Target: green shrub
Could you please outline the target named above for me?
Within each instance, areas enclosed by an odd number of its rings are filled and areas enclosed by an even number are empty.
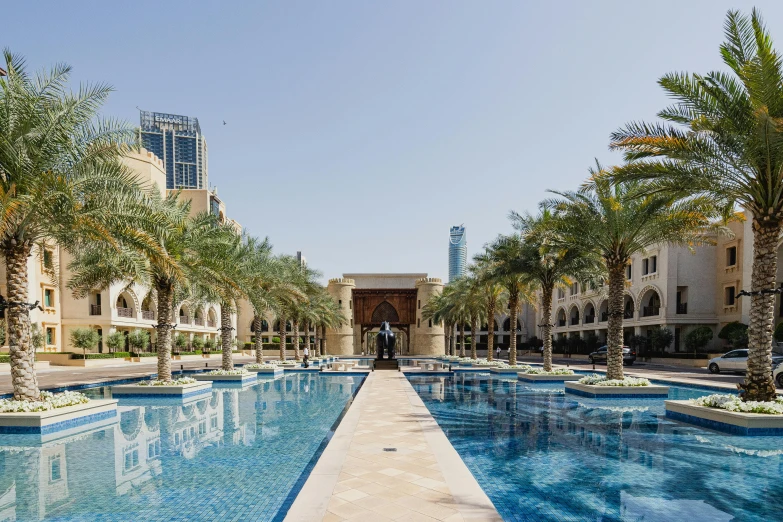
[[[110,352],[115,352],[123,347],[125,342],[125,337],[122,332],[116,331],[107,336],[106,345]]]
[[[749,325],[736,321],[727,324],[722,328],[718,334],[718,338],[728,341],[732,347],[742,347],[747,346],[748,340],[747,334],[748,326]],[[779,331],[781,326],[779,324],[774,334],[776,340],[783,341],[783,331]],[[778,334],[782,335],[780,339],[778,339]]]
[[[147,332],[140,329],[136,329],[128,334],[128,342],[131,348],[131,352],[138,354],[139,357],[143,355],[139,355],[149,346],[149,335]]]
[[[204,347],[204,341],[203,337],[199,336],[195,336],[192,341],[191,344],[195,351],[201,351]]]
[[[86,351],[94,349],[98,344],[100,340],[100,336],[96,330],[92,328],[77,328],[71,331],[70,338],[71,343],[74,348],[81,349],[86,356]],[[99,355],[110,355],[108,354],[96,354]]]
[[[0,363],[10,363],[10,356],[8,355],[0,355]]]
[[[711,328],[707,326],[699,326],[685,335],[685,345],[687,350],[691,352],[697,352],[706,346],[713,338],[713,332]]]

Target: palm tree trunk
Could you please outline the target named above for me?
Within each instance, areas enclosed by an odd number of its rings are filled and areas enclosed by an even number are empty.
[[[518,310],[518,292],[513,288],[509,294],[510,335],[509,346],[509,352],[508,356],[509,360],[509,365],[515,365],[517,360],[516,358],[517,340],[516,330]]]
[[[221,337],[222,359],[222,364],[221,366],[223,370],[233,370],[232,338],[231,315],[230,308],[225,303],[221,303]]]
[[[460,321],[460,357],[465,357],[465,326],[464,321]]]
[[[610,380],[616,379],[620,380],[624,378],[623,369],[623,321],[624,307],[625,263],[619,263],[609,267],[608,319],[607,332],[607,367],[606,378]]]
[[[310,356],[312,356],[311,349],[310,330],[310,326],[309,322],[305,322],[304,326],[305,342],[304,346]]]
[[[321,324],[320,329],[321,327],[321,333],[319,341],[320,341],[320,355],[322,356],[326,355],[325,350],[326,330],[326,326]]]
[[[171,325],[174,310],[173,295],[173,285],[168,281],[156,281],[156,286],[158,314],[156,342],[157,358],[157,379],[163,381],[172,381],[171,366],[171,343],[172,333],[170,323]]]
[[[255,315],[254,318],[255,342],[256,358],[256,363],[263,363],[263,341],[261,333],[262,325],[262,319],[259,315]]]
[[[738,385],[742,401],[771,401],[776,397],[776,388],[772,378],[772,360],[771,356],[774,322],[775,294],[770,293],[758,294],[754,293],[764,290],[771,290],[776,287],[777,269],[777,244],[781,231],[781,226],[778,222],[771,226],[762,226],[758,220],[754,219],[754,256],[751,279],[751,299],[748,335],[749,354],[745,382]]]
[[[543,367],[544,371],[552,371],[552,332],[552,300],[554,285],[550,283],[546,285],[542,285],[542,319],[543,355]]]
[[[456,325],[451,323],[449,325],[449,330],[450,334],[449,339],[449,343],[447,349],[448,350],[447,354],[451,356],[455,355],[455,349]]]
[[[7,308],[8,336],[13,392],[15,400],[29,400],[36,401],[40,399],[40,392],[34,367],[35,349],[31,342],[29,309],[25,306],[15,305]],[[5,250],[6,268],[6,277],[8,293],[8,301],[14,303],[28,303],[28,257],[32,248],[26,243],[19,244],[13,239],[13,244],[7,246]]]
[[[471,319],[471,359],[477,359],[477,338],[476,333],[477,335],[479,325],[477,316],[473,316]]]
[[[285,361],[287,356],[286,349],[286,336],[287,332],[286,325],[286,319],[283,315],[279,319],[279,330],[280,342],[279,355],[281,361]]]
[[[314,336],[313,341],[313,353],[316,357],[320,355],[319,350],[320,345],[319,342],[319,338],[320,328],[318,324],[313,324],[313,332]]]
[[[494,338],[494,325],[495,321],[494,319],[496,304],[496,299],[490,298],[488,301],[487,313],[488,319],[487,318],[488,323],[487,332],[488,332],[487,347],[487,360],[492,362],[493,358]]]
[[[292,322],[293,335],[294,351],[294,357],[296,361],[300,361],[299,347],[300,343],[299,332],[299,323],[298,319],[294,319]]]

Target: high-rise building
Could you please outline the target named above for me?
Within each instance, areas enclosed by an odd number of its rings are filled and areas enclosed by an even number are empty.
[[[197,118],[185,116],[145,111],[140,112],[142,145],[147,149],[163,160],[166,173],[166,189],[208,189],[208,169],[206,140],[202,134]]]
[[[449,243],[449,283],[464,276],[467,260],[466,234],[464,225],[452,226],[450,230]]]
[[[305,267],[307,266],[307,261],[305,257],[303,255],[301,251],[297,251],[296,256],[297,262],[298,262],[300,266]]]

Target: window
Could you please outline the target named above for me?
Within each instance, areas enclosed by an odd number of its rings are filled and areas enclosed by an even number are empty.
[[[724,293],[725,291],[724,304],[726,306],[735,306],[735,286],[725,287]]]
[[[417,319],[417,328],[421,327],[420,326],[420,319]]]
[[[342,301],[340,300],[338,300],[338,306],[342,307],[340,306],[342,306]]]
[[[352,300],[349,300],[349,309],[352,309]]]
[[[737,262],[737,246],[733,246],[726,249],[726,267],[732,267],[736,266]]]
[[[44,306],[47,307],[53,307],[54,305],[54,289],[50,289],[46,288],[48,289],[44,289]]]
[[[147,459],[153,459],[160,456],[161,452],[161,444],[159,439],[148,444],[148,452]]]
[[[432,322],[431,318],[428,322],[428,327],[431,328],[432,328]]]
[[[133,450],[126,452],[124,456],[124,468],[126,471],[134,468],[138,466],[139,462],[138,449],[133,449]]]
[[[354,320],[350,319],[350,327],[353,327],[353,321]]]
[[[61,463],[61,459],[59,455],[50,458],[50,481],[53,482],[61,480],[62,476]]]
[[[54,328],[48,327],[46,329],[46,344],[49,345],[54,345],[56,341],[55,330]]]
[[[52,270],[54,266],[53,259],[53,251],[48,249],[44,249],[43,256],[43,265],[44,269]]]
[[[643,265],[642,269],[643,275],[653,274],[657,272],[657,256],[651,256],[642,260]]]
[[[562,289],[558,289],[558,299],[563,299],[565,296],[565,291],[561,288]]]
[[[417,309],[421,309],[421,300],[418,300],[417,307]]]
[[[632,278],[632,264],[628,264],[626,268],[626,280],[631,280]]]
[[[577,295],[579,292],[579,284],[575,282],[576,283],[572,283],[570,289],[570,295]]]

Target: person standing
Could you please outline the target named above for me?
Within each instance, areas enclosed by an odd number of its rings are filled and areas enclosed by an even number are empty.
[[[496,359],[500,359],[501,351],[501,350],[500,346],[497,346],[496,353]]]
[[[306,345],[303,351],[303,363],[305,368],[309,368],[309,362],[308,364],[309,358],[309,349]]]

